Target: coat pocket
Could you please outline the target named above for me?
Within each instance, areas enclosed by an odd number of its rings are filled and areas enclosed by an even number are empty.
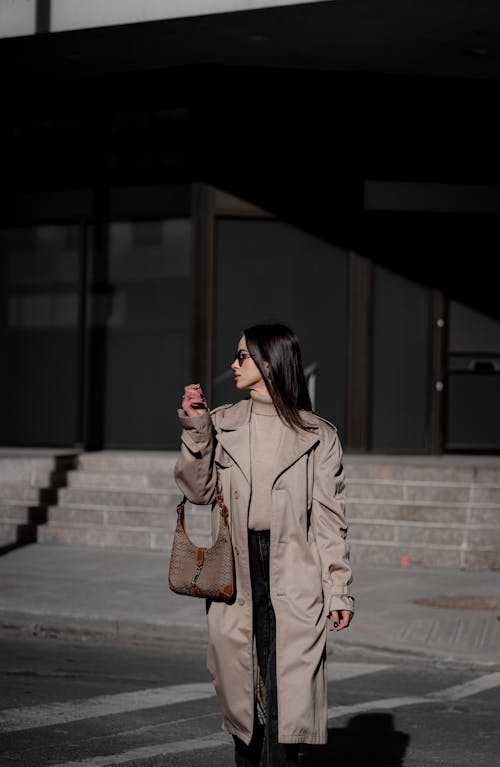
[[[217,468],[223,470],[231,467],[234,463],[232,457],[226,453],[222,446],[218,442],[215,452],[215,456],[214,461]]]
[[[215,458],[215,464],[217,468],[222,470],[230,468],[233,464],[234,462],[229,458],[222,458],[224,459],[220,460],[217,458]]]

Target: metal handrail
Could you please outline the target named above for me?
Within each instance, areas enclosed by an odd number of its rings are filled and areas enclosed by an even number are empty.
[[[317,383],[319,368],[317,362],[313,362],[304,369],[304,373],[306,378],[306,381],[313,411],[315,410],[316,402],[316,393]]]

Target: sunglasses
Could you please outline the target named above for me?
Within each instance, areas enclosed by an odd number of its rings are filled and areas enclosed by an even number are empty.
[[[241,367],[244,361],[249,358],[256,356],[242,351],[237,351],[234,356],[234,360],[232,361],[238,361],[238,365]]]

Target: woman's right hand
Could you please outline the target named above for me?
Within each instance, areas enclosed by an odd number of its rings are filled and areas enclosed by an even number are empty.
[[[181,405],[184,412],[187,416],[199,416],[203,414],[208,410],[205,398],[200,384],[190,384],[184,387],[184,394]]]

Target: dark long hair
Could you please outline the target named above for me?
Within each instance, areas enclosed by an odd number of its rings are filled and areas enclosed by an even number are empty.
[[[307,430],[308,426],[303,420],[299,411],[313,411],[304,373],[298,337],[290,328],[282,324],[258,324],[245,329],[244,334],[249,353],[253,355],[254,361],[260,372],[278,413],[283,422],[295,430],[302,429]],[[269,364],[269,372],[265,369],[264,362]]]

